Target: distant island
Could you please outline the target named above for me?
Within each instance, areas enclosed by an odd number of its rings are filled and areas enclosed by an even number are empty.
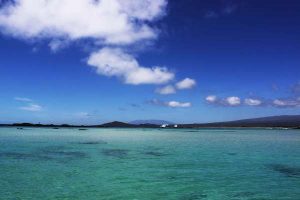
[[[4,124],[0,124],[0,126],[19,127],[38,127],[61,128],[257,128],[291,128],[300,129],[300,115],[283,115],[279,116],[275,116],[258,118],[247,119],[232,121],[223,122],[205,123],[181,124],[177,124],[165,121],[157,120],[156,123],[142,123],[148,120],[141,120],[128,123],[116,121],[111,122],[98,125],[81,125],[59,124],[61,125],[53,124],[42,124],[24,123]]]
[[[169,124],[171,125],[176,123],[164,120],[158,120],[152,119],[150,120],[137,120],[129,122],[129,124],[139,125],[142,124],[151,124],[158,125]]]

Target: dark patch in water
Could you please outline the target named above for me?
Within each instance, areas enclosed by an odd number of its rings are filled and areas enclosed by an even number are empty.
[[[174,176],[167,176],[166,178],[169,180],[176,180],[178,178]]]
[[[48,142],[44,141],[33,141],[32,143],[40,144],[44,144]]]
[[[74,158],[85,158],[86,156],[86,154],[82,152],[74,151],[68,152],[70,151],[54,151],[52,152],[48,152],[48,154],[56,156],[60,156]]]
[[[0,158],[4,158],[19,159],[27,159],[32,157],[31,154],[24,153],[12,152],[4,152],[0,153]]]
[[[146,155],[153,156],[159,157],[168,155],[163,153],[152,151],[148,151],[143,153]]]
[[[162,148],[152,146],[148,146],[144,148],[144,151],[160,151]]]
[[[103,141],[88,141],[84,142],[80,142],[76,144],[89,145],[96,145],[103,144],[107,144],[107,142]]]
[[[181,198],[179,199],[184,200],[197,200],[206,199],[207,197],[207,195],[206,194],[198,193],[192,193],[188,194],[184,196]]]
[[[214,132],[220,133],[218,132],[222,133],[226,133],[229,132],[227,133],[236,132],[238,131],[230,130],[207,130],[203,129],[201,130],[191,130],[181,131],[184,132],[201,132],[208,131],[209,133]]]
[[[237,153],[227,153],[228,155],[233,156],[237,155]]]
[[[224,132],[227,133],[225,132],[229,133],[238,132],[236,131],[231,131],[227,130],[229,131],[221,131],[219,132]]]
[[[49,146],[51,147],[47,147],[40,150],[40,153],[47,156],[57,158],[61,158],[78,159],[87,157],[86,153],[78,151],[69,151],[63,146]]]
[[[200,132],[196,130],[189,130],[187,131],[182,131],[185,132]]]
[[[122,149],[104,149],[102,152],[103,155],[113,157],[120,158],[124,158],[128,156],[128,150]]]
[[[0,159],[8,159],[23,160],[28,159],[36,161],[45,161],[54,160],[59,162],[63,160],[64,162],[76,159],[82,159],[87,157],[87,154],[83,152],[77,151],[66,151],[64,147],[60,146],[49,146],[51,147],[47,147],[39,149],[33,152],[25,152],[27,153],[19,152],[4,152],[0,153]]]
[[[50,160],[51,158],[46,156],[37,154],[29,153],[12,152],[2,152],[4,153],[0,153],[0,158],[8,159],[23,160],[27,159],[34,160]]]
[[[255,195],[255,193],[251,192],[239,192],[235,194],[232,196],[238,198],[243,197],[250,197]]]
[[[61,145],[60,146],[56,145],[58,146],[50,146],[38,147],[35,152],[38,154],[48,154],[52,152],[59,151],[65,151],[69,149],[65,146]]]
[[[267,165],[267,167],[277,172],[279,172],[289,177],[300,177],[300,168],[298,167],[292,167],[287,165],[281,164],[269,164],[271,165]]]

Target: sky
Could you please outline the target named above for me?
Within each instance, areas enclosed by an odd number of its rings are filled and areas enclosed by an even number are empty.
[[[142,0],[0,0],[0,123],[28,122],[43,123],[98,124],[115,120],[129,122],[135,120],[157,119],[166,120],[178,123],[211,122],[277,115],[295,115],[300,113],[300,0]]]

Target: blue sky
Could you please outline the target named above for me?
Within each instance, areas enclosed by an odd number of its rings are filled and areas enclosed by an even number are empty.
[[[296,0],[276,0],[272,1],[244,0],[235,1],[223,0],[198,1],[192,0],[170,0],[136,1],[104,0],[96,2],[80,0],[75,3],[68,0],[53,0],[48,3],[43,0],[38,4],[32,0],[19,0],[13,5],[10,0],[0,1],[0,92],[0,123],[21,122],[96,124],[113,120],[128,121],[139,119],[161,119],[183,123],[220,121],[283,114],[299,114],[300,104],[300,2]]]

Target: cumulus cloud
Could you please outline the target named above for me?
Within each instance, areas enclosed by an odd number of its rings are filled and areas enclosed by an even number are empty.
[[[272,106],[279,108],[296,108],[300,107],[300,96],[299,98],[300,92],[300,82],[298,82],[291,86],[291,88],[290,93],[291,97],[283,98],[279,98],[272,100],[269,104]]]
[[[244,101],[245,104],[251,106],[258,106],[262,105],[263,102],[261,100],[257,99],[250,98],[246,98]]]
[[[231,106],[237,106],[241,104],[241,101],[239,97],[233,96],[231,97],[227,97],[224,101],[225,103]]]
[[[160,88],[159,88],[155,91],[160,94],[166,95],[168,94],[172,94],[176,93],[176,89],[180,90],[189,89],[193,88],[196,84],[196,81],[192,79],[188,78],[186,78],[181,81],[177,82],[174,86],[172,85],[168,85],[164,87]]]
[[[206,102],[212,105],[223,106],[229,106],[231,107],[243,105],[246,106],[269,106],[279,108],[296,108],[300,107],[300,97],[284,98],[275,99],[263,100],[260,98],[250,98],[240,99],[242,98],[236,96],[232,96],[224,98],[219,98],[215,95],[210,95],[205,98]]]
[[[186,78],[176,84],[177,89],[183,90],[184,89],[190,89],[196,85],[196,81],[192,79],[188,78]]]
[[[35,112],[42,111],[42,106],[41,106],[37,104],[29,103],[31,104],[29,104],[26,106],[20,107],[21,110],[30,111],[31,112]]]
[[[205,98],[205,101],[210,104],[224,106],[238,106],[242,104],[240,103],[242,103],[240,98],[236,96],[232,96],[221,99],[220,99],[215,95],[210,95]]]
[[[167,85],[167,86],[160,88],[157,89],[156,92],[157,93],[164,95],[172,94],[176,93],[176,89],[171,85]]]
[[[205,98],[205,101],[210,104],[222,106],[237,106],[241,105],[250,106],[271,106],[279,108],[291,108],[300,107],[300,98],[288,98],[282,99],[266,100],[264,101],[259,99],[251,98],[247,98],[242,101],[240,97],[234,97],[236,96],[229,97],[222,99],[216,98],[218,97],[214,95],[210,95]]]
[[[132,55],[125,53],[122,49],[116,48],[104,48],[99,51],[92,53],[88,60],[88,65],[95,67],[98,74],[109,76],[114,76],[119,77],[127,84],[139,85],[140,84],[162,84],[168,82],[174,78],[174,74],[168,71],[168,69],[164,67],[160,67],[156,66],[151,68],[147,68],[140,65],[136,59]]]
[[[0,25],[6,33],[11,34],[16,37],[27,38],[67,38],[71,40],[86,38],[92,38],[110,44],[129,44],[144,39],[155,38],[157,34],[146,22],[151,21],[160,16],[164,15],[167,2],[164,0],[146,0],[142,1],[128,0],[103,0],[99,1],[91,0],[37,0],[15,0],[5,5],[0,11]]]
[[[215,103],[217,100],[217,96],[213,95],[210,95],[206,97],[205,100],[209,103]]]
[[[193,105],[189,102],[185,102],[171,101],[163,101],[155,99],[152,100],[147,103],[153,104],[151,105],[156,105],[168,107],[175,108],[187,108],[192,106]]]
[[[134,85],[145,84],[161,84],[166,83],[174,78],[174,74],[169,71],[166,67],[156,66],[150,68],[140,65],[136,58],[124,51],[126,45],[132,45],[145,40],[149,40],[157,38],[158,32],[152,25],[154,21],[166,14],[166,10],[167,0],[95,0],[26,0],[9,1],[4,5],[0,6],[0,30],[4,33],[17,38],[35,40],[42,39],[46,39],[50,40],[49,46],[51,50],[56,51],[64,47],[73,41],[90,39],[96,48],[103,48],[97,51],[92,52],[87,61],[88,65],[95,67],[98,74],[109,76],[115,76],[121,78],[125,83]]]
[[[300,100],[299,98],[297,99],[276,99],[273,101],[273,105],[276,107],[284,108],[299,107],[300,107]]]
[[[184,108],[191,107],[191,103],[189,102],[183,102],[173,101],[169,101],[171,102],[166,102],[166,104],[167,106],[175,108],[178,107]]]
[[[215,95],[210,95],[206,97],[205,100],[207,103],[216,105],[227,106],[237,106],[241,105],[241,100],[240,98],[236,96],[232,96],[224,98],[225,99],[220,99]]]

